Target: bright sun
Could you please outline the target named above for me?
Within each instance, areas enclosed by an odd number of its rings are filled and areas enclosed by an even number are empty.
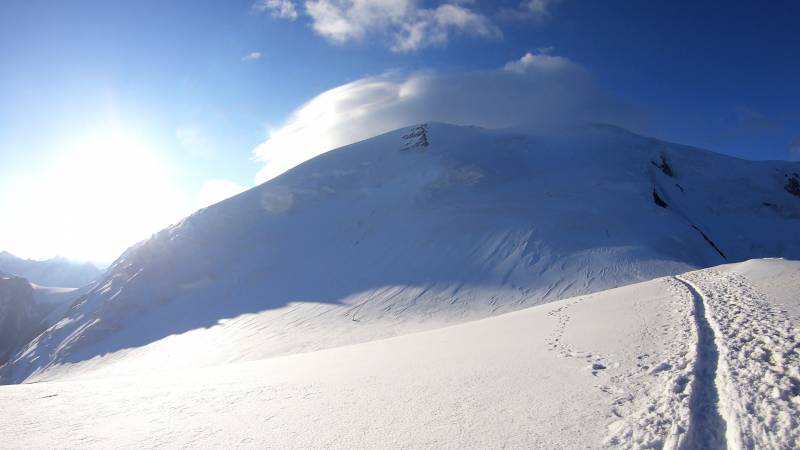
[[[13,244],[24,253],[41,257],[54,253],[74,258],[97,261],[111,261],[129,246],[177,220],[187,212],[182,210],[180,200],[166,168],[151,149],[135,135],[118,129],[112,129],[86,136],[57,155],[43,174],[18,180],[17,211],[23,217],[16,217],[15,221],[20,229],[11,231],[16,238]]]

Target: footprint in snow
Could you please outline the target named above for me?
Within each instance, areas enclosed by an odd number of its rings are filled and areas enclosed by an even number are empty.
[[[607,368],[606,366],[600,363],[594,363],[587,367],[591,370],[593,376],[598,376],[601,372]]]

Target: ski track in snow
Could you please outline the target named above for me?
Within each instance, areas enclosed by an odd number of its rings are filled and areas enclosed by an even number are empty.
[[[715,336],[715,345],[719,358],[715,383],[719,396],[718,412],[726,421],[725,437],[729,449],[800,449],[800,425],[797,412],[800,405],[800,345],[798,333],[785,313],[769,303],[765,295],[752,286],[743,275],[709,269],[685,274],[680,278],[691,286],[705,306],[708,323]]]
[[[373,448],[380,446],[403,448],[510,448],[731,449],[800,449],[800,346],[798,330],[786,313],[744,276],[728,269],[707,269],[589,295],[494,318],[431,331],[323,351],[146,378],[113,378],[10,386],[0,392],[7,412],[7,432],[13,437],[0,448],[88,447],[107,448],[112,442],[126,448],[157,447],[258,447],[268,443],[309,448]],[[357,303],[347,313],[356,321],[363,306]],[[387,288],[383,295],[398,295],[402,287]],[[176,377],[172,383],[158,379]]]
[[[664,373],[661,382],[638,398],[622,397],[615,401],[614,415],[624,417],[609,426],[610,432],[604,443],[608,447],[631,449],[779,449],[784,450],[800,448],[800,425],[797,412],[800,405],[800,336],[785,313],[769,303],[765,295],[752,286],[743,275],[707,269],[664,279],[674,294],[672,307],[677,309],[682,322],[668,358],[650,370],[651,374]],[[618,413],[628,401],[638,406],[638,410],[626,415]],[[569,303],[554,311],[555,315],[569,307]],[[560,323],[566,326],[568,319],[561,318]],[[556,338],[555,346],[564,351]],[[635,378],[637,373],[629,373],[628,378]]]
[[[723,449],[727,447],[725,440],[726,421],[722,417],[718,407],[719,401],[719,392],[717,388],[717,376],[719,365],[719,351],[717,347],[715,332],[710,323],[704,299],[693,285],[680,277],[675,278],[683,283],[691,293],[694,309],[693,315],[696,323],[697,338],[694,368],[694,377],[691,388],[690,406],[690,420],[688,433],[681,447],[688,449]]]

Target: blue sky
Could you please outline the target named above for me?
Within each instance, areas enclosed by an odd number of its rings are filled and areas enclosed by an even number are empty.
[[[603,103],[590,118],[608,120],[663,139],[699,146],[748,159],[800,159],[800,30],[800,1],[745,2],[522,0],[494,1],[333,0],[183,1],[50,1],[0,2],[0,206],[4,221],[18,224],[0,229],[0,246],[32,258],[60,254],[78,258],[110,259],[126,246],[208,202],[202,189],[219,187],[223,194],[267,178],[264,166],[283,167],[272,157],[286,146],[307,145],[314,151],[294,153],[284,165],[288,166],[338,144],[405,123],[441,118],[504,126],[503,120],[478,116],[457,116],[423,100],[371,110],[371,118],[355,117],[355,135],[334,130],[342,123],[333,118],[324,130],[302,122],[374,98],[375,89],[393,92],[422,83],[428,93],[447,86],[497,86],[499,97],[505,92],[550,87],[554,77],[574,79],[567,90],[584,93],[567,101],[577,105]],[[112,152],[101,170],[114,173],[119,186],[109,190],[72,152],[89,146],[100,152],[121,142],[131,151],[121,156]],[[157,204],[160,214],[127,209],[122,204],[148,184],[170,192],[170,201]],[[94,243],[90,253],[71,226],[86,230],[83,240],[110,228],[121,229],[125,214],[152,215],[118,237]],[[85,185],[70,197],[31,192],[31,185],[58,186],[71,183],[66,161],[72,161]],[[48,233],[53,225],[32,227],[32,222],[60,223],[59,236],[49,240],[20,234]],[[508,78],[506,65],[524,61],[525,81]],[[326,142],[305,142],[297,130],[332,135]],[[141,161],[139,150],[154,158],[151,165],[113,164],[117,160]],[[62,221],[63,214],[79,214],[87,219]],[[304,112],[303,105],[311,101],[320,107]],[[555,75],[541,75],[555,65]],[[534,118],[539,111],[520,110]],[[332,95],[316,97],[338,86]]]

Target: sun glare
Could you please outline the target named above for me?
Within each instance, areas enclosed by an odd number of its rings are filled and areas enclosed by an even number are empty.
[[[18,201],[23,202],[20,209],[25,217],[18,217],[15,221],[21,228],[14,234],[20,238],[15,243],[22,253],[44,257],[56,253],[73,258],[97,261],[111,261],[129,246],[176,220],[186,213],[180,206],[179,197],[164,164],[150,146],[134,134],[117,129],[111,129],[84,137],[53,158],[49,168],[45,173],[20,181]]]

